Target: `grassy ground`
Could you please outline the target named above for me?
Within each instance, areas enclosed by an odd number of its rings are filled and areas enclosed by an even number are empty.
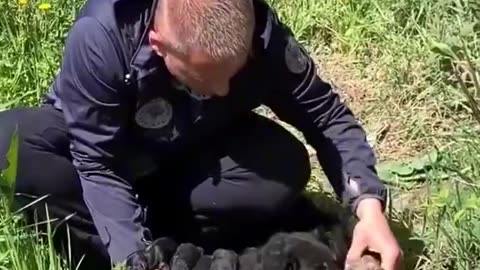
[[[320,75],[333,84],[364,125],[379,159],[378,171],[392,190],[388,213],[396,225],[407,229],[396,231],[405,251],[415,250],[410,269],[480,269],[480,139],[478,135],[480,124],[479,87],[480,45],[480,4],[475,0],[294,0],[270,0],[283,18],[318,61]],[[65,33],[80,4],[81,0],[49,0],[45,2],[25,0],[0,0],[1,15],[0,20],[0,50],[0,109],[21,105],[36,105],[58,68]],[[32,244],[35,237],[20,228],[16,216],[4,207],[0,211],[0,269],[61,269],[48,246]],[[321,189],[326,183],[318,169],[311,184],[311,190]]]

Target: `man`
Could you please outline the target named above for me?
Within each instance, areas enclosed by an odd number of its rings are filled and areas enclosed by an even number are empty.
[[[48,215],[69,225],[74,253],[87,254],[83,263],[101,270],[101,262],[118,263],[141,251],[153,240],[165,236],[215,247],[248,246],[274,228],[297,228],[302,218],[286,219],[291,213],[307,216],[300,204],[302,191],[309,179],[310,165],[304,146],[278,124],[251,112],[261,104],[268,106],[283,120],[297,127],[317,151],[322,166],[337,194],[359,219],[348,259],[358,258],[367,248],[380,252],[385,269],[395,269],[401,252],[384,217],[385,191],[374,170],[375,160],[364,133],[350,111],[317,75],[313,61],[267,4],[260,0],[109,0],[88,0],[72,27],[66,41],[61,68],[42,107],[33,109],[15,109],[0,114],[0,153],[6,152],[9,137],[17,125],[21,141],[17,190],[22,195],[19,200],[48,194]],[[29,217],[46,220],[45,209],[39,205]],[[281,224],[287,219],[294,224]]]

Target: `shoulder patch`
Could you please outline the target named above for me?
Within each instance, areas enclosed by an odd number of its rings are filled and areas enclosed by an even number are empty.
[[[161,98],[157,98],[148,102],[141,107],[137,112],[135,116],[135,120],[138,125],[143,128],[152,129],[158,129],[163,127],[167,125],[171,121],[173,114],[172,107],[165,99]]]
[[[306,69],[308,64],[308,57],[302,49],[296,40],[293,36],[289,36],[287,45],[285,48],[285,61],[288,68],[292,73],[299,74],[303,73]]]

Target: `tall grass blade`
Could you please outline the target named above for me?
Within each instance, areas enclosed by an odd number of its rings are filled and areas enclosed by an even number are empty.
[[[8,167],[4,170],[2,172],[3,177],[0,186],[8,200],[11,207],[13,205],[14,191],[16,182],[17,168],[18,157],[19,139],[18,134],[16,129],[12,136],[12,137],[9,149],[7,153],[6,158],[8,163]]]

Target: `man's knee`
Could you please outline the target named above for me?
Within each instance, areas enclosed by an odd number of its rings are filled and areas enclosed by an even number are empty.
[[[219,162],[220,166],[219,175],[215,176],[195,187],[191,195],[191,199],[194,210],[228,217],[235,216],[252,220],[267,220],[271,217],[279,215],[285,209],[291,206],[301,194],[310,178],[310,163],[308,153],[304,145],[284,128],[270,120],[259,117],[252,122],[244,126],[245,131],[234,137],[225,156],[221,158]]]
[[[264,179],[253,179],[254,175],[251,179],[247,180],[231,179],[222,179],[218,185],[213,185],[208,181],[194,189],[191,195],[191,202],[194,212],[204,214],[210,218],[229,221],[237,220],[247,220],[256,222],[269,220],[272,217],[277,215],[292,204],[300,193],[298,190],[287,185],[273,181],[268,181]],[[249,175],[243,175],[245,178]]]
[[[19,108],[6,111],[0,113],[0,169],[5,168],[9,165],[5,158],[8,151],[13,133],[17,132],[19,140],[16,186],[14,191],[18,194],[15,198],[18,207],[27,205],[37,198],[44,196],[48,197],[22,211],[28,224],[39,223],[37,228],[44,232],[47,228],[41,221],[52,220],[51,226],[62,225],[56,228],[57,232],[54,239],[57,248],[72,240],[74,256],[79,261],[83,252],[95,250],[97,256],[88,256],[82,265],[87,265],[80,269],[89,269],[93,267],[99,269],[106,269],[108,261],[103,250],[87,208],[82,199],[82,191],[77,173],[68,155],[68,139],[61,113],[50,107],[42,107],[40,108]],[[70,218],[68,222],[70,231],[67,239],[66,217]]]
[[[0,168],[5,168],[9,165],[6,159],[6,154],[10,145],[13,133],[16,132],[19,140],[17,167],[16,192],[23,193],[34,196],[51,195],[61,195],[68,198],[81,193],[79,189],[78,176],[68,155],[68,138],[61,113],[49,107],[41,107],[39,108],[22,108],[14,109],[0,113]]]
[[[288,187],[289,191],[300,192],[306,185],[310,178],[311,170],[309,155],[307,150],[303,143],[290,132],[279,124],[271,120],[261,116],[256,116],[246,128],[245,134],[241,134],[234,141],[235,147],[228,153],[230,158],[239,166],[253,173],[258,180],[264,180],[276,182]]]

